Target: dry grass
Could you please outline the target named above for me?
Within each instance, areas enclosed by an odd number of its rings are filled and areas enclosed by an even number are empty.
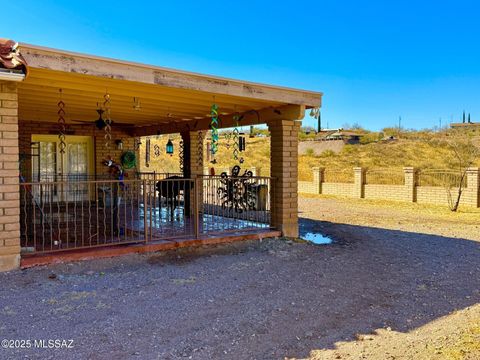
[[[401,139],[390,142],[373,142],[368,144],[352,145],[346,145],[339,155],[328,151],[319,156],[299,156],[299,180],[306,181],[312,180],[311,168],[318,166],[340,171],[350,170],[356,166],[372,168],[383,168],[399,171],[405,166],[412,166],[423,169],[439,169],[451,167],[451,153],[446,147],[441,134],[426,132],[407,133]],[[165,145],[169,137],[161,136],[158,141],[154,136],[151,141],[151,161],[149,169],[145,167],[145,145],[141,147],[140,166],[140,171],[178,172],[178,143],[181,138],[177,135],[172,137],[175,147],[175,154],[171,157],[165,154]],[[239,154],[245,160],[240,166],[244,169],[255,167],[262,169],[262,175],[269,176],[270,172],[270,139],[266,137],[249,138],[247,134],[246,139],[246,151]],[[215,165],[205,161],[205,166],[214,167],[217,174],[218,173],[237,164],[233,157],[233,140],[227,141],[221,132],[219,150],[216,156],[217,161]],[[157,142],[160,147],[162,156],[155,158],[153,148]],[[476,164],[480,167],[480,161]],[[206,152],[203,157],[206,159]]]

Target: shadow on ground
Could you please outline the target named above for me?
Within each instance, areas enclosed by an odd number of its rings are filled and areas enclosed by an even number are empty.
[[[333,245],[315,245],[275,240],[237,244],[205,249],[187,250],[142,256],[138,255],[41,268],[1,275],[2,287],[0,291],[0,334],[2,338],[42,338],[61,337],[75,339],[75,350],[52,353],[65,358],[152,358],[173,359],[185,357],[195,359],[274,359],[306,356],[311,349],[332,348],[336,342],[353,340],[356,334],[367,334],[379,328],[389,327],[397,331],[409,331],[454,311],[480,302],[480,243],[461,239],[301,219],[301,233],[315,231],[333,237]],[[42,357],[50,354],[52,350],[0,350],[9,356],[28,355]],[[58,276],[53,280],[47,277],[53,272]]]

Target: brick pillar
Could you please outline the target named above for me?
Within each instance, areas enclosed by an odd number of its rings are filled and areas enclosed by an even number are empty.
[[[467,188],[468,196],[466,197],[466,201],[468,205],[476,207],[480,207],[480,167],[472,167],[467,170]]]
[[[17,87],[16,83],[0,81],[0,195],[0,271],[8,271],[19,267],[20,259],[20,216],[19,169],[18,121],[18,108]]]
[[[272,224],[278,229],[282,231],[283,236],[290,237],[298,237],[298,134],[301,123],[293,120],[279,120],[268,124],[271,135],[271,153],[270,157],[271,167],[271,177],[275,178],[274,183],[274,193],[272,199]]]
[[[416,202],[416,193],[417,177],[417,173],[415,168],[413,167],[404,167],[404,183],[406,190],[406,198],[405,200],[409,202]]]
[[[313,175],[314,193],[317,194],[321,194],[322,192],[322,184],[324,181],[324,174],[325,168],[318,167],[314,167],[312,170]]]
[[[360,167],[356,167],[352,170],[354,170],[354,197],[359,198],[363,198],[364,196],[365,176],[365,169],[364,169]]]

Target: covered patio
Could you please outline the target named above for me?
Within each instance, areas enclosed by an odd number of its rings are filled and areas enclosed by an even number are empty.
[[[294,237],[298,236],[297,171],[298,131],[306,109],[321,107],[321,93],[246,82],[51,49],[20,43],[19,51],[13,48],[11,54],[27,63],[11,67],[0,64],[0,181],[0,206],[1,216],[0,270],[19,268],[20,260],[46,254],[132,244],[148,246],[218,238],[223,239],[249,237],[253,234]],[[208,166],[205,154],[207,136],[214,146],[220,129],[261,124],[267,125],[271,135],[271,173],[258,177],[246,168],[237,174],[204,174],[204,167]],[[182,174],[141,173],[136,166],[122,166],[122,177],[114,171],[117,164],[124,165],[126,152],[139,162],[140,137],[179,133],[182,140]]]

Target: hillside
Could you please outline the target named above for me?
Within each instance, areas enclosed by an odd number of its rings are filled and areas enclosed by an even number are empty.
[[[318,156],[309,156],[305,155],[299,157],[299,180],[311,180],[311,168],[317,166],[333,169],[350,169],[356,166],[375,168],[386,168],[397,169],[407,166],[436,169],[452,168],[452,154],[445,144],[445,134],[423,131],[404,133],[399,139],[392,141],[377,141],[378,133],[369,133],[366,138],[369,143],[356,145],[346,145],[338,155],[329,150]],[[175,153],[172,157],[165,155],[165,145],[168,138],[164,136],[157,140],[152,137],[151,164],[149,168],[144,167],[144,156],[145,147],[142,145],[140,163],[142,171],[154,171],[167,172],[178,171],[178,147],[179,137],[172,137],[175,147]],[[254,167],[262,168],[262,175],[269,176],[270,141],[269,137],[248,138],[247,134],[246,143],[246,151],[240,154],[246,161],[241,165],[242,169]],[[235,164],[232,153],[232,140],[229,147],[227,139],[221,138],[216,166],[206,162],[206,166],[210,167],[214,166],[217,174]],[[153,147],[158,141],[161,151],[161,156],[156,159],[153,154]],[[476,164],[480,167],[480,161]]]

